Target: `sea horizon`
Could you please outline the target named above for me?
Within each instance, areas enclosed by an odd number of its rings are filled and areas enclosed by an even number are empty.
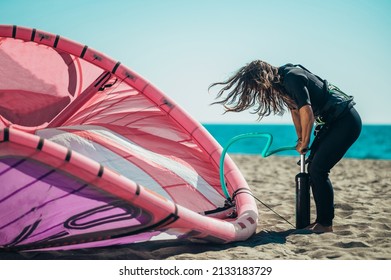
[[[233,137],[244,134],[253,133],[270,133],[273,137],[273,142],[271,146],[271,150],[282,147],[291,146],[295,145],[297,138],[294,126],[293,124],[283,123],[276,124],[270,123],[201,123],[219,143],[224,148]],[[363,124],[362,131],[357,141],[353,144],[344,157],[348,158],[367,159],[374,159],[391,160],[391,124]],[[230,146],[228,152],[234,154],[260,154],[266,143],[266,139],[258,138],[245,138],[236,142]],[[293,150],[281,152],[276,154],[278,156],[297,156],[297,152]]]

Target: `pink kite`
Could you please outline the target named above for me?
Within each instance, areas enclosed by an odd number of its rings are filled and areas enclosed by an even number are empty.
[[[222,148],[200,123],[195,120],[177,104],[145,79],[124,65],[89,47],[50,33],[23,27],[0,24],[0,250],[64,250],[182,238],[222,243],[245,240],[255,233],[258,219],[257,207],[246,182],[238,168],[229,157],[225,157],[224,174],[227,189],[234,198],[231,202],[224,196],[219,177],[219,164]]]

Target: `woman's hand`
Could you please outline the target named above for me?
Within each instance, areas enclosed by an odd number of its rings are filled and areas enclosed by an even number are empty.
[[[308,150],[308,145],[302,142],[301,139],[299,139],[296,146],[296,151],[300,154],[306,154]]]
[[[297,142],[296,149],[300,154],[305,154],[308,150],[312,128],[314,122],[314,118],[312,108],[310,105],[305,105],[298,110],[291,110],[292,119],[296,129],[296,132],[299,138]]]

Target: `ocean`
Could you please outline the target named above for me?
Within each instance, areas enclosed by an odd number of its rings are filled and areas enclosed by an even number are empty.
[[[290,125],[253,124],[203,124],[204,126],[219,143],[221,146],[225,147],[233,137],[241,134],[252,133],[270,133],[273,137],[273,143],[270,149],[272,150],[280,147],[289,146],[294,146],[297,138],[294,126]],[[344,158],[372,159],[391,160],[391,125],[363,125],[362,131],[359,138],[347,152]],[[266,139],[260,138],[250,138],[248,139],[241,139],[230,146],[228,153],[235,154],[260,154],[266,143]],[[275,155],[292,156],[297,156],[297,151],[284,151]]]

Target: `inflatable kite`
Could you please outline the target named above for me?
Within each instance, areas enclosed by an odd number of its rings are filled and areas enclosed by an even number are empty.
[[[246,182],[238,168],[228,156],[224,160],[224,178],[225,186],[221,187],[219,170],[222,148],[200,123],[195,120],[171,99],[142,77],[122,64],[89,47],[50,33],[24,27],[0,25],[0,250],[63,250],[182,238],[190,240],[224,243],[248,239],[255,232],[258,219],[257,207]],[[228,200],[224,190],[233,198]]]

